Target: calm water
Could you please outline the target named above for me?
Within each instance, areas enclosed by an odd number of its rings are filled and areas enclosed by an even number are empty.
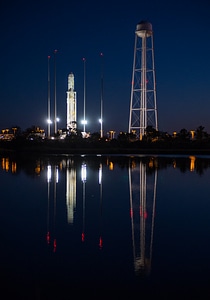
[[[192,296],[210,295],[210,157],[172,156],[92,156],[63,156],[28,158],[1,156],[0,178],[1,186],[0,211],[0,233],[1,245],[0,250],[1,290],[7,295],[3,298],[8,300],[12,296],[21,299],[75,299],[81,295],[93,299],[121,299],[125,294],[128,299],[139,299],[143,296],[161,296],[165,299],[170,299],[176,295],[176,299],[184,295],[186,300]]]

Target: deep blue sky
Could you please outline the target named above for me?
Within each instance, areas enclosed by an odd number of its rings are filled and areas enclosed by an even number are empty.
[[[48,55],[52,55],[51,64],[51,98],[52,110],[54,105],[53,84],[53,51],[57,49],[56,61],[57,93],[57,113],[61,120],[58,128],[66,127],[66,95],[68,74],[73,71],[75,78],[75,89],[77,93],[78,109],[78,122],[83,118],[84,64],[82,58],[86,57],[86,116],[89,122],[85,129],[92,132],[100,130],[98,119],[100,115],[101,61],[100,53],[103,52],[104,114],[104,132],[111,130],[128,132],[128,124],[135,35],[136,24],[143,20],[148,20],[153,25],[157,92],[158,122],[159,130],[171,133],[175,130],[180,131],[183,127],[188,130],[195,129],[201,125],[210,133],[210,5],[208,0],[193,1],[133,1],[117,2],[108,0],[99,2],[93,1],[35,1],[1,1],[0,8],[0,32],[1,36],[0,59],[0,129],[17,125],[24,129],[33,125],[42,127],[46,130],[48,86],[47,78],[48,68]]]

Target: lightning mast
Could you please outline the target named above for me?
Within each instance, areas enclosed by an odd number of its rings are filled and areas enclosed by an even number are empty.
[[[101,139],[103,136],[103,53],[100,53],[101,59],[101,95],[100,110],[100,125],[101,123],[100,133]]]
[[[56,78],[56,56],[57,50],[54,50],[54,132],[56,135],[57,131],[57,93]]]
[[[48,122],[47,120],[48,124],[48,138],[50,138],[50,127],[51,123],[50,116],[50,56],[48,56]]]

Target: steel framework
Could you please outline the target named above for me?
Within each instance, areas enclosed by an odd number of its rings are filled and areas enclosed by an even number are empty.
[[[156,95],[156,81],[155,76],[154,55],[154,51],[153,32],[151,23],[144,21],[139,23],[138,22],[135,33],[134,58],[133,63],[132,81],[131,94],[130,104],[129,127],[129,133],[135,133],[137,137],[140,141],[145,134],[147,126],[152,126],[156,130],[158,130],[157,112]]]

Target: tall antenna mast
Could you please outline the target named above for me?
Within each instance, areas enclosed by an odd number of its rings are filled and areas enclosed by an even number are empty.
[[[51,124],[50,115],[50,56],[48,56],[48,122],[47,120],[48,126],[48,138],[50,138],[50,122]]]
[[[57,131],[57,100],[56,95],[57,97],[56,92],[57,92],[56,89],[56,56],[57,50],[54,50],[54,98],[55,96],[54,101],[55,99],[54,104],[54,132],[56,135]]]
[[[100,122],[101,126],[100,133],[101,139],[103,136],[103,53],[100,53],[101,59],[101,99],[100,110],[101,108],[100,114],[101,114],[100,118]]]

